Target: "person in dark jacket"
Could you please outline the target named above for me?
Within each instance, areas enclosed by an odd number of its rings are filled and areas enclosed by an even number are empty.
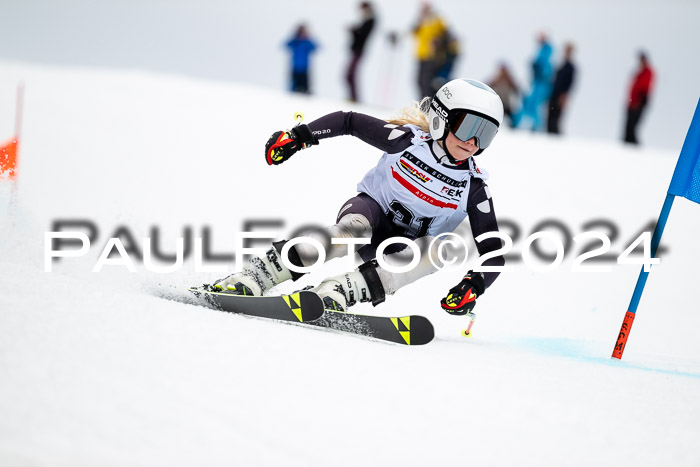
[[[574,47],[572,43],[567,43],[565,48],[563,65],[557,70],[553,84],[552,91],[549,102],[549,108],[547,130],[549,133],[558,134],[560,133],[559,123],[563,110],[567,103],[569,94],[575,79],[576,69],[572,62]]]
[[[349,89],[350,99],[353,103],[358,101],[358,96],[356,78],[358,65],[363,55],[366,43],[374,27],[375,21],[374,12],[372,6],[369,2],[362,2],[360,6],[362,22],[350,29],[352,35],[351,50],[351,58],[346,75],[346,79]]]
[[[291,91],[296,92],[310,94],[309,73],[310,55],[316,50],[317,46],[315,42],[310,39],[306,26],[302,24],[298,26],[293,38],[286,43],[286,47],[291,50],[292,57],[291,70],[291,83],[290,85]]]
[[[639,69],[632,82],[628,101],[624,140],[625,142],[633,144],[639,144],[637,136],[637,128],[648,102],[654,79],[654,72],[650,65],[646,52],[640,52],[638,56],[639,60]]]

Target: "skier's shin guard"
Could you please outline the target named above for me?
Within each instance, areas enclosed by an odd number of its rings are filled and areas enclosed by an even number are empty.
[[[351,239],[364,238],[368,244],[372,236],[372,228],[368,219],[363,215],[355,213],[344,215],[335,225],[319,230],[304,232],[304,236],[317,241],[323,245],[325,250],[325,261],[345,256],[349,253],[348,245],[342,242],[332,244],[332,239]],[[299,267],[306,267],[316,264],[319,258],[319,252],[313,244],[306,242],[300,242],[290,249],[288,256],[291,263]],[[280,254],[286,241],[273,243]],[[302,274],[295,274],[294,279],[295,281]],[[355,254],[359,260],[359,255]]]
[[[423,237],[416,240],[419,246],[421,253],[420,260],[415,267],[407,272],[396,273],[380,268],[377,269],[377,273],[387,295],[392,295],[401,288],[412,283],[421,278],[436,272],[438,268],[436,265],[440,263],[439,259],[435,258],[431,261],[431,252],[429,247],[435,237]],[[407,249],[401,252],[385,255],[385,261],[395,257],[400,260],[405,259],[405,256],[409,250]]]

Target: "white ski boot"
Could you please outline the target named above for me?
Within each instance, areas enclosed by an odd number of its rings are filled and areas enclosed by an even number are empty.
[[[375,306],[385,300],[385,292],[376,270],[377,266],[376,261],[370,261],[351,272],[326,279],[317,286],[311,289],[323,299],[325,309],[337,311],[347,311],[352,306],[359,302],[371,302]]]
[[[271,248],[264,256],[255,257],[244,267],[242,271],[231,275],[214,283],[212,289],[218,291],[240,295],[262,296],[269,289],[287,280],[292,279],[292,272],[284,265],[279,254],[275,248]]]

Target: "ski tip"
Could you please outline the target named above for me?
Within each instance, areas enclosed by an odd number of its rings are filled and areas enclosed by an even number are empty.
[[[424,345],[432,341],[434,337],[434,328],[431,322],[426,317],[418,315],[413,315],[394,319],[397,330],[401,331],[396,324],[399,322],[410,323],[410,332],[400,332],[405,342],[398,340],[397,343],[406,344],[411,346]]]

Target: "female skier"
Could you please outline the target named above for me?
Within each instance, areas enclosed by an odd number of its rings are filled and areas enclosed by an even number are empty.
[[[325,230],[330,238],[365,238],[369,241],[357,251],[364,263],[354,271],[326,279],[313,289],[324,301],[326,308],[345,311],[357,302],[372,302],[375,306],[402,287],[436,270],[425,247],[418,265],[408,272],[392,273],[377,266],[376,249],[383,240],[398,236],[414,240],[453,231],[468,215],[473,237],[498,230],[492,199],[485,183],[487,175],[478,169],[472,156],[482,153],[492,142],[503,119],[503,107],[499,96],[487,85],[474,80],[456,79],[444,84],[432,98],[426,97],[419,104],[403,109],[402,117],[388,122],[354,112],[335,112],[287,131],[276,131],[266,143],[265,154],[268,165],[279,165],[300,150],[319,144],[319,140],[342,135],[352,135],[385,152],[376,166],[368,172],[358,185],[359,194],[346,202],[340,210],[335,224]],[[213,290],[235,294],[260,296],[272,287],[290,279],[296,280],[303,275],[288,269],[280,258],[285,241],[275,243],[265,255],[253,258],[242,270],[214,283]],[[459,315],[470,313],[477,299],[494,282],[499,272],[469,272],[441,299],[441,305],[448,313]],[[314,264],[318,252],[309,244],[299,243],[288,249],[288,260],[293,266],[306,267]],[[500,239],[493,238],[477,243],[477,250],[481,255],[501,248]],[[347,244],[329,246],[326,259],[347,255]],[[504,257],[496,256],[483,262],[487,266],[503,266]],[[385,250],[387,257],[398,254],[399,248]]]

